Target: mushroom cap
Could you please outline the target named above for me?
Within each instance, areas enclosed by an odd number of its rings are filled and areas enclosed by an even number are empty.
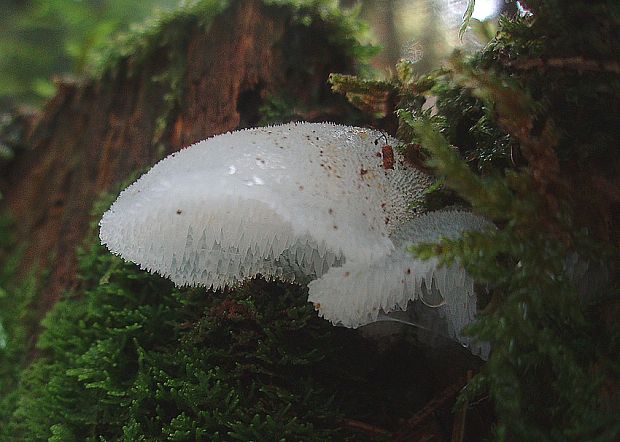
[[[335,324],[355,328],[376,321],[381,313],[407,309],[409,301],[415,301],[434,311],[445,320],[446,330],[435,330],[470,346],[471,353],[480,354],[488,353],[488,348],[471,342],[469,338],[460,335],[463,327],[473,322],[477,313],[473,279],[458,262],[448,266],[441,266],[436,258],[425,260],[415,258],[408,250],[413,245],[438,242],[443,238],[456,239],[466,231],[479,231],[493,225],[484,219],[469,212],[449,210],[426,213],[406,223],[391,237],[396,249],[389,254],[381,256],[369,262],[345,262],[341,267],[332,267],[324,276],[309,283],[309,301],[314,303],[321,316]]]
[[[234,285],[259,273],[266,277],[292,280],[299,275],[322,275],[333,265],[348,261],[371,261],[389,253],[394,247],[388,236],[401,224],[413,216],[408,207],[421,198],[430,181],[423,173],[406,165],[397,152],[394,169],[384,169],[381,154],[383,144],[395,145],[397,141],[377,131],[325,123],[292,123],[284,125],[236,131],[202,141],[167,157],[122,192],[100,221],[100,239],[112,252],[138,264],[144,269],[169,277],[178,285],[201,285],[217,288]]]

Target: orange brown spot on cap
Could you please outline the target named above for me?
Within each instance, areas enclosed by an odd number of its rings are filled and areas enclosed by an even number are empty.
[[[383,168],[387,170],[388,169],[394,169],[394,162],[395,164],[394,153],[393,149],[390,145],[386,145],[382,147],[383,161]]]

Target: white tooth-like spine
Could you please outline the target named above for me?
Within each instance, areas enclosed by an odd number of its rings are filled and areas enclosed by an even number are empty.
[[[356,262],[348,261],[340,267],[333,267],[322,277],[310,282],[308,300],[314,303],[320,315],[334,323],[354,328],[376,321],[380,313],[406,309],[409,301],[417,302],[433,310],[446,319],[446,329],[443,333],[459,341],[474,353],[485,357],[488,353],[488,346],[471,342],[469,338],[461,336],[462,329],[476,319],[476,297],[474,291],[474,281],[460,264],[456,263],[448,267],[439,265],[437,259],[421,260],[407,252],[411,245],[426,243],[436,243],[442,238],[456,239],[466,231],[479,231],[490,227],[490,223],[472,213],[461,211],[439,211],[422,215],[403,225],[392,237],[395,247],[393,252],[371,261]]]
[[[216,289],[235,285],[258,274],[291,281],[305,276],[322,276],[331,266],[349,262],[369,262],[391,252],[394,246],[389,237],[396,227],[412,217],[408,207],[419,201],[431,180],[421,172],[405,165],[397,151],[394,169],[384,169],[381,154],[382,144],[396,145],[397,141],[373,130],[329,124],[293,123],[279,126],[243,130],[214,137],[191,146],[164,159],[122,193],[100,222],[100,239],[112,252],[139,264],[141,268],[169,277],[178,285],[202,285]]]

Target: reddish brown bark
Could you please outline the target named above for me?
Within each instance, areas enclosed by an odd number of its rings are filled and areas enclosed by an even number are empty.
[[[297,26],[286,8],[267,7],[257,0],[236,1],[205,31],[198,26],[188,30],[187,46],[166,49],[183,53],[186,61],[185,89],[180,105],[170,113],[164,100],[169,86],[152,79],[171,68],[165,53],[155,53],[141,65],[137,75],[130,75],[128,67],[136,65],[135,56],[123,61],[115,74],[105,76],[103,80],[79,83],[61,82],[57,94],[34,120],[24,141],[28,149],[13,162],[0,182],[4,196],[1,209],[8,208],[17,221],[17,240],[26,247],[22,270],[32,269],[35,263],[49,271],[49,279],[37,307],[42,315],[58,298],[61,293],[77,285],[75,250],[87,231],[92,203],[101,193],[110,189],[133,173],[153,164],[162,154],[160,145],[168,153],[210,136],[232,130],[243,124],[256,123],[260,102],[271,93],[287,91],[308,107],[313,103],[330,109],[337,114],[345,102],[330,98],[326,78],[330,71],[350,71],[354,63],[344,48],[328,42],[329,25],[316,20],[310,27]],[[307,65],[294,67],[287,57],[293,41],[296,46],[293,50],[307,54]],[[157,117],[168,115],[169,127],[155,142]],[[315,119],[325,119],[325,115],[314,112]]]

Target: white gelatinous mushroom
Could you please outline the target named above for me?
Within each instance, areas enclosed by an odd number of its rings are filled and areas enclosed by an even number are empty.
[[[430,181],[423,173],[408,166],[398,157],[391,170],[384,168],[381,153],[387,137],[377,131],[331,124],[293,123],[279,126],[236,131],[205,140],[165,158],[123,192],[100,221],[100,239],[112,252],[138,264],[144,269],[169,277],[178,285],[202,285],[217,289],[235,284],[260,274],[267,278],[291,280],[300,275],[322,276],[333,264],[345,262],[366,262],[389,253],[394,247],[388,235],[399,225],[411,218],[410,205],[420,200]]]
[[[406,307],[408,300],[425,300],[424,293],[439,290],[445,302],[438,307],[451,325],[450,335],[457,336],[463,325],[471,321],[475,307],[472,281],[459,266],[438,269],[436,261],[418,261],[405,250],[411,243],[435,241],[440,236],[454,237],[464,230],[479,229],[485,223],[479,218],[463,212],[449,212],[425,215],[417,218],[411,207],[421,200],[431,179],[405,163],[399,154],[388,149],[394,160],[385,161],[386,145],[395,145],[397,141],[377,131],[325,123],[292,123],[279,126],[243,130],[214,137],[170,155],[122,192],[100,221],[100,239],[111,251],[149,271],[168,277],[178,285],[200,285],[216,289],[235,285],[259,274],[269,279],[294,280],[320,278],[310,283],[310,301],[314,302],[321,315],[335,323],[353,328],[375,320],[379,313]]]

